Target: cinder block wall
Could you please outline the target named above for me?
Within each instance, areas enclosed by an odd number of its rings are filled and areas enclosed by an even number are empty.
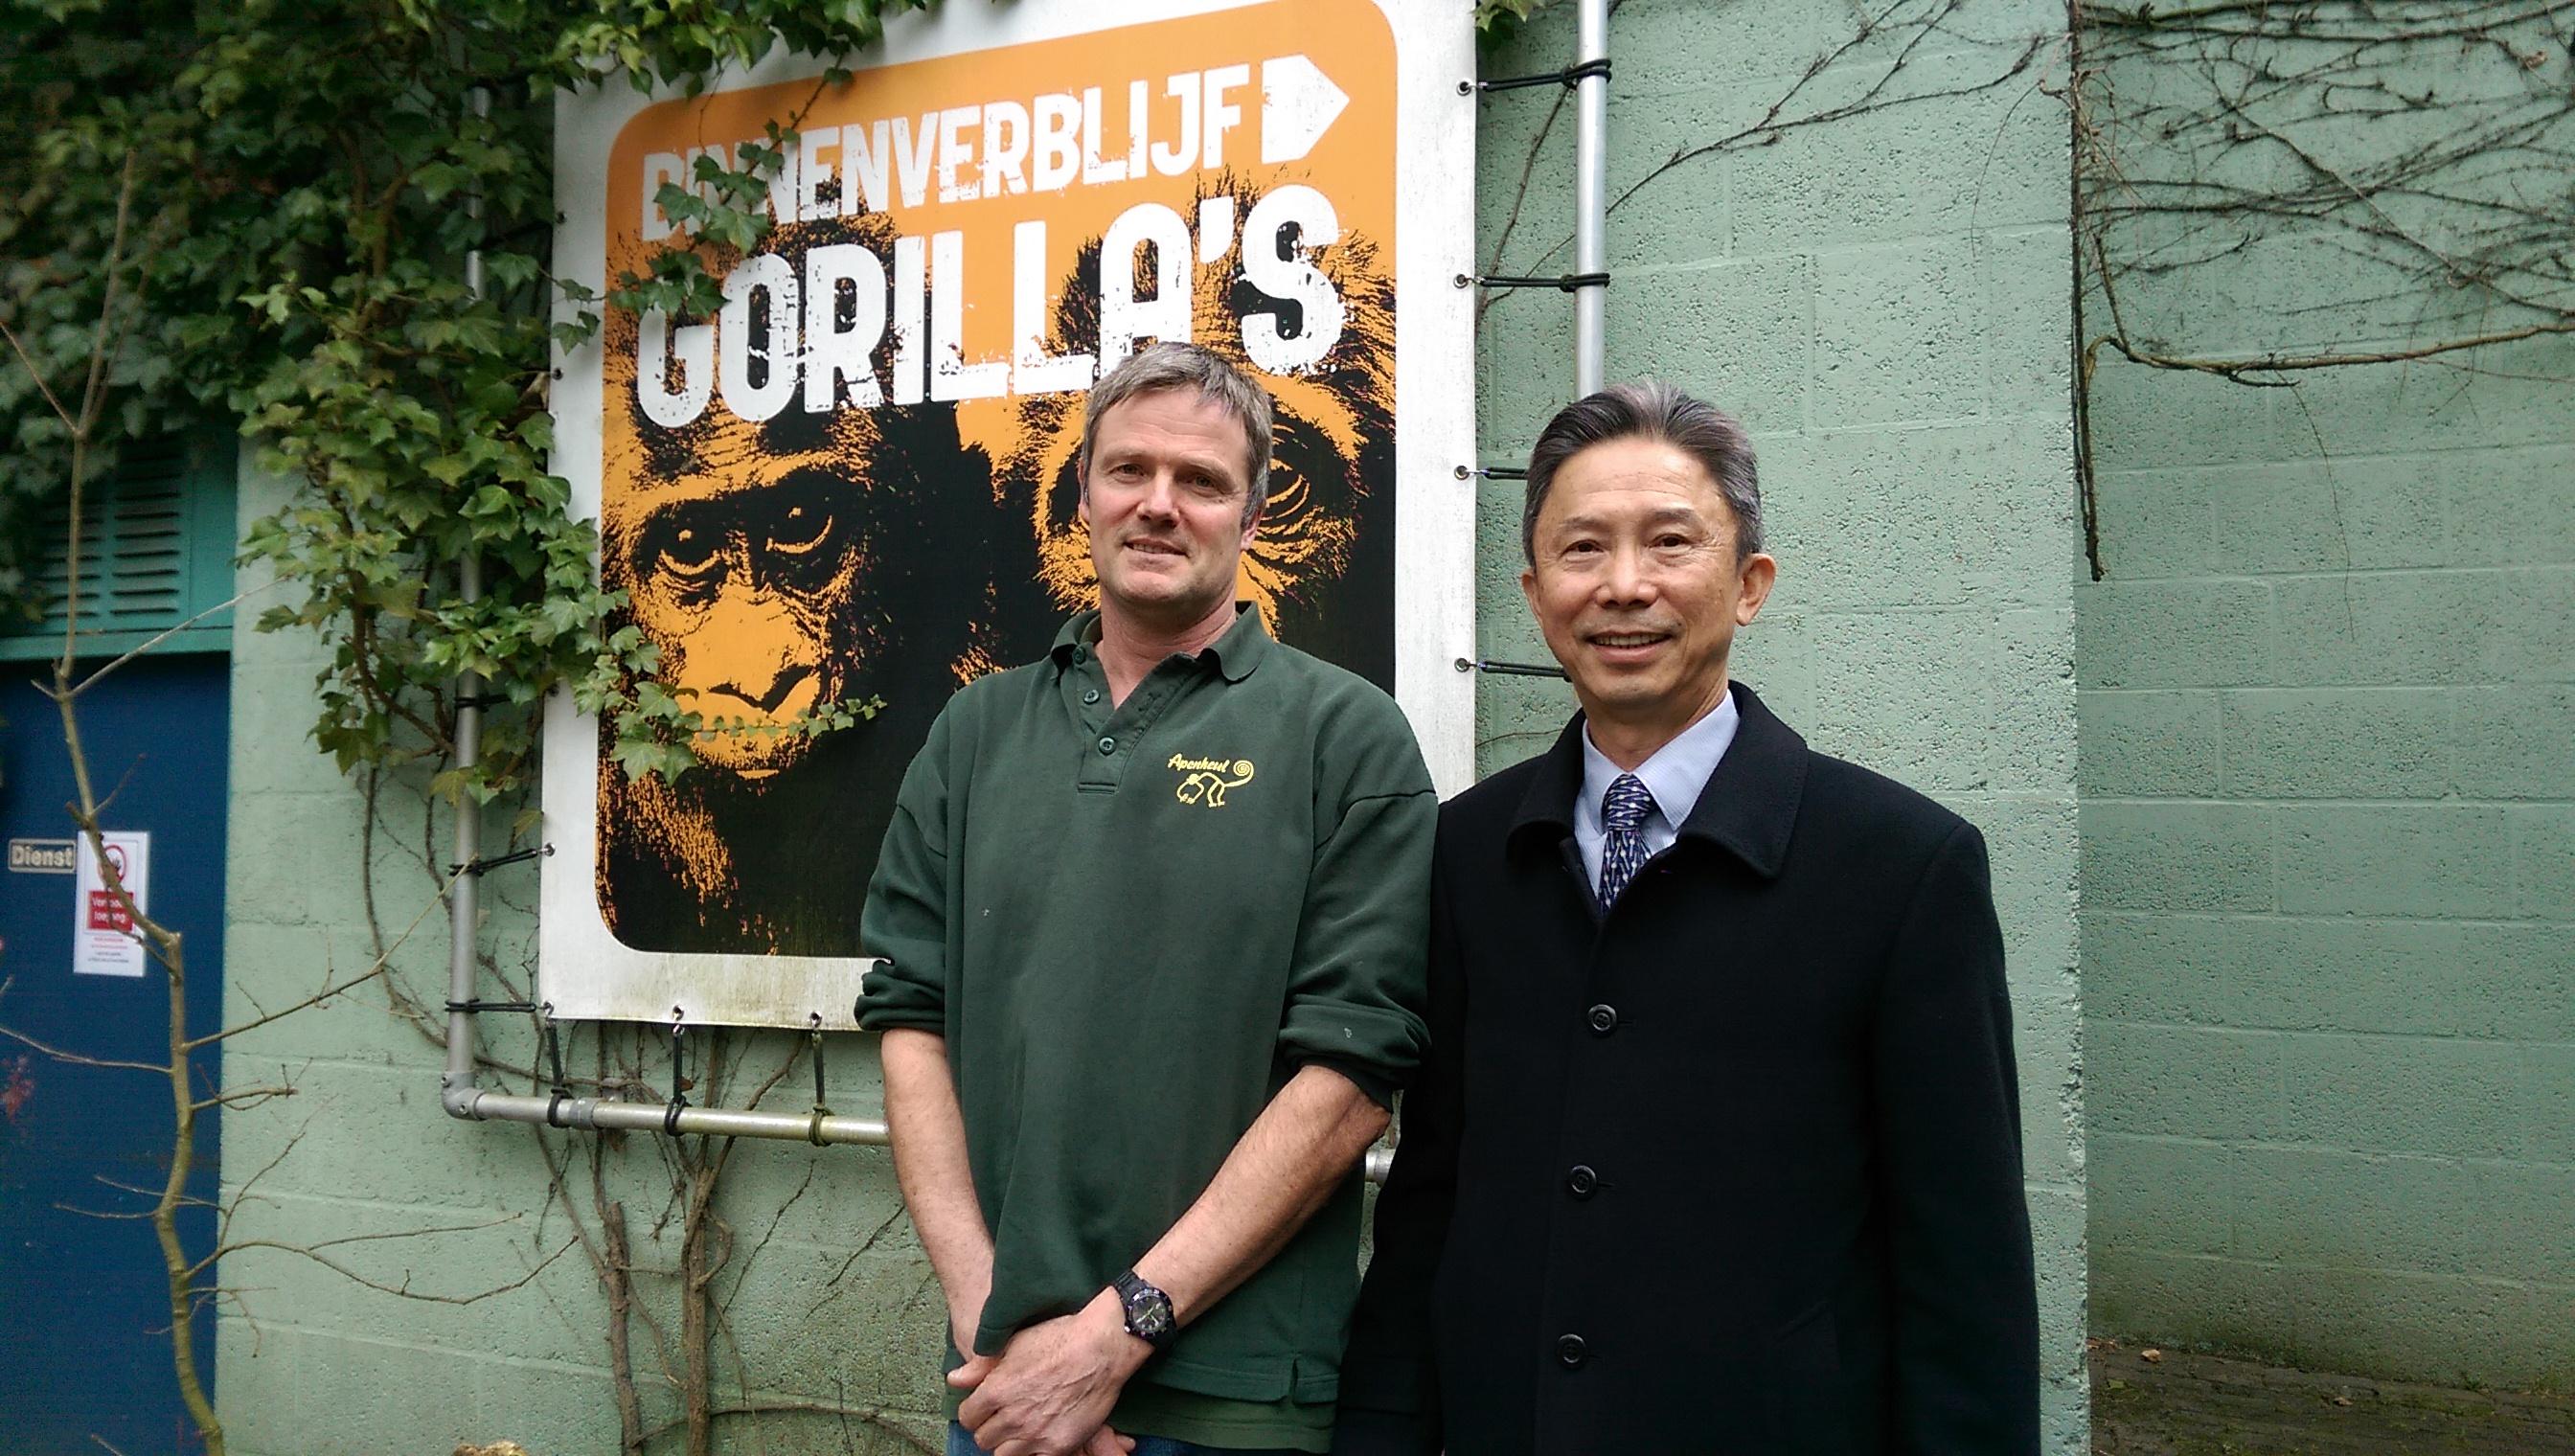
[[[2075,795],[2072,580],[2079,551],[2070,445],[2068,130],[2064,106],[2036,89],[2063,76],[2062,7],[2030,3],[1967,6],[1889,71],[1918,32],[1899,21],[1857,46],[1853,11],[1837,2],[1705,5],[1641,1],[1618,8],[1611,29],[1609,197],[1630,193],[1609,217],[1608,375],[1666,377],[1741,417],[1754,437],[1780,584],[1761,620],[1738,641],[1737,674],[1817,746],[1908,781],[1977,822],[1990,842],[2017,1020],[2029,1202],[2038,1243],[2050,1451],[2087,1451],[2084,1378],[2084,1152],[2074,956]],[[1487,272],[1569,272],[1574,118],[1569,101],[1542,141],[1552,90],[1487,97],[1480,134],[1478,256]],[[1562,294],[1526,290],[1494,297],[1480,333],[1478,422],[1485,461],[1517,464],[1570,389],[1571,306]],[[1478,595],[1484,657],[1548,662],[1518,593],[1520,486],[1481,486]],[[1494,676],[1479,685],[1479,767],[1495,769],[1546,747],[1573,706],[1561,683]],[[1572,7],[1557,4],[1484,68],[1489,76],[1553,70],[1573,55]],[[1850,113],[1662,169],[1675,152],[1721,141],[1761,121],[1817,116],[1857,103]]]
[[[2430,362],[2306,375],[2293,391],[2105,362],[2092,395],[2104,581],[2078,589],[2082,879],[2095,1325],[2109,1335],[2211,1344],[2312,1367],[2444,1381],[2564,1388],[2575,1381],[2575,349],[2562,336]],[[2321,229],[2160,276],[2130,272],[2118,284],[2132,327],[2163,331],[2189,354],[2389,348],[2440,337],[2418,285],[2354,261]],[[2329,163],[2344,165],[2526,83],[2516,51],[2450,46],[2412,56],[2404,83],[2455,108],[2391,132],[2348,127],[2306,133]],[[2562,86],[2568,61],[2561,46],[2537,52]],[[2502,312],[2455,327],[2506,328]]]
[[[1783,586],[1743,649],[1742,674],[1819,745],[1910,780],[1978,821],[1989,837],[2013,969],[2032,1213],[2038,1231],[2052,1453],[2084,1450],[2084,1202],[2074,974],[2073,493],[2068,466],[2065,114],[2037,85],[2062,73],[2058,6],[2014,0],[1968,9],[1916,46],[1880,105],[1679,166],[1639,190],[1611,218],[1610,372],[1664,374],[1741,414],[1758,440]],[[245,1202],[234,1235],[314,1245],[373,1287],[280,1248],[251,1248],[226,1263],[218,1396],[239,1456],[442,1451],[458,1440],[518,1439],[539,1456],[613,1450],[618,1426],[606,1369],[611,1316],[549,1176],[566,1134],[448,1121],[436,1102],[440,1054],[370,987],[236,1044],[225,1067],[235,1085],[294,1074],[297,1098],[227,1120],[224,1173]],[[909,1450],[936,1429],[939,1303],[880,1151],[745,1142],[735,1152],[723,1209],[737,1238],[718,1361],[726,1404],[853,1406],[860,1416],[786,1412],[720,1424],[722,1439],[777,1453]],[[370,853],[402,987],[433,1006],[444,997],[445,928],[435,908],[417,925],[450,829],[419,818],[417,783],[389,782],[370,838],[362,795],[304,737],[320,652],[310,638],[238,635],[230,913],[235,1018],[289,1001],[370,957],[358,864]],[[1897,27],[1853,48],[1854,14],[1835,0],[1714,6],[1650,0],[1622,7],[1613,25],[1612,196],[1680,149],[1737,133],[1794,91],[1784,119],[1857,103],[1913,38]],[[1554,91],[1488,99],[1479,142],[1479,257],[1518,209],[1502,272],[1567,270],[1572,108],[1533,146]],[[1551,291],[1497,298],[1481,329],[1480,418],[1485,459],[1515,462],[1569,387],[1570,305]],[[649,1427],[676,1415],[646,1315],[668,1321],[679,1233],[654,1150],[633,1138],[605,1192],[628,1210],[644,1306],[629,1322]],[[1519,599],[1515,490],[1480,491],[1477,588],[1485,656],[1543,660]],[[1498,679],[1480,685],[1480,764],[1493,768],[1541,747],[1570,706],[1561,686]],[[533,962],[533,872],[490,877],[481,945],[514,975]],[[1572,54],[1570,6],[1558,5],[1485,69],[1497,75],[1562,66]],[[845,1110],[881,1105],[871,1047],[836,1037],[833,1101]],[[488,1016],[495,1054],[525,1067],[536,1050],[519,1017]],[[245,521],[277,508],[285,488],[244,471]],[[1404,482],[1404,491],[1472,489],[1438,469]],[[789,1049],[773,1038],[749,1052],[765,1068]],[[589,1225],[594,1191],[580,1178],[571,1191]],[[777,1095],[801,1106],[800,1068]]]

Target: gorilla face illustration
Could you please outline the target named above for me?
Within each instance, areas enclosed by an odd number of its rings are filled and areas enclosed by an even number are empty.
[[[1314,247],[1291,226],[1271,237],[1248,237],[1224,256],[1196,269],[1191,312],[1192,340],[1248,366],[1243,338],[1246,318],[1267,316],[1283,336],[1298,336],[1308,322],[1294,303],[1264,296],[1245,277],[1243,249],[1265,248],[1281,259],[1300,256],[1330,282],[1341,302],[1339,337],[1313,366],[1293,374],[1249,371],[1274,396],[1274,454],[1269,498],[1241,571],[1240,594],[1260,609],[1275,635],[1391,689],[1393,540],[1393,292],[1373,242],[1349,233]],[[1059,607],[1070,611],[1092,604],[1097,588],[1086,534],[1077,517],[1081,486],[1076,468],[1085,406],[1081,395],[1042,395],[1015,400],[1017,443],[1000,464],[1005,493],[1022,504],[1037,543],[1041,583]],[[1101,243],[1083,246],[1056,313],[1061,339],[1098,339]],[[1208,217],[1210,200],[1231,204],[1233,216],[1251,216],[1253,199],[1231,178],[1195,198],[1197,216]]]
[[[636,446],[623,477],[602,492],[602,584],[627,594],[626,618],[660,650],[655,681],[703,724],[692,741],[700,765],[675,780],[624,773],[603,726],[598,886],[604,921],[630,947],[663,951],[856,955],[858,908],[902,773],[953,691],[984,671],[1040,653],[1054,628],[1055,609],[1035,588],[1035,545],[1022,518],[997,500],[988,454],[961,441],[954,405],[843,406],[811,413],[795,402],[760,422],[715,405],[680,427],[662,427],[631,403]],[[801,273],[808,249],[856,241],[884,246],[892,237],[879,218],[777,228],[762,245]],[[874,708],[874,718],[818,737],[795,729],[819,708]]]

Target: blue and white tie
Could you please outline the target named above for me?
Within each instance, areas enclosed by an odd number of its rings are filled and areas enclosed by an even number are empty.
[[[1605,833],[1601,859],[1599,897],[1603,907],[1613,904],[1648,856],[1640,827],[1644,818],[1656,808],[1654,798],[1636,775],[1622,772],[1609,786],[1603,796],[1602,814]]]

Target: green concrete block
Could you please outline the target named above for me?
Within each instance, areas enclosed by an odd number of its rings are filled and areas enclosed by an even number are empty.
[[[1766,610],[1754,624],[1738,631],[1729,661],[1729,676],[1752,687],[1771,710],[1792,726],[1812,720],[1815,703],[1816,662],[1809,620],[1789,610]]]
[[[2134,1136],[2103,1131],[2086,1145],[2091,1238],[2097,1245],[2169,1253],[2220,1255],[2235,1250],[2238,1160],[2257,1156],[2222,1144],[2191,1139]]]
[[[764,1386],[868,1406],[917,1411],[937,1410],[941,1397],[940,1361],[946,1338],[945,1298],[919,1249],[854,1255],[847,1249],[773,1242],[737,1278],[726,1281],[725,1321]]]
[[[2528,1044],[2522,1048],[2521,1101],[2525,1109],[2525,1139],[2519,1155],[2529,1160],[2559,1165],[2575,1165],[2575,1042],[2561,1041]]]
[[[2515,807],[2507,811],[2511,826],[2513,872],[2516,885],[2516,909],[2521,915],[2560,921],[2575,921],[2575,805]]]
[[[2570,1326],[2543,1318],[2544,1311],[2575,1309],[2562,1291],[2553,1299],[2527,1285],[2462,1276],[2364,1268],[2300,1268],[2290,1287],[2300,1336],[2297,1352],[2306,1367],[2380,1376],[2438,1376],[2444,1384],[2487,1382],[2516,1387],[2547,1382],[2552,1367],[2561,1373],[2568,1367],[2561,1353],[2551,1358],[2552,1342],[2533,1335]]]
[[[2150,1025],[2093,1018],[2086,1025],[2086,1080],[2095,1090],[2089,1104],[2097,1132],[2223,1140],[2272,1136],[2284,1122],[2286,1087],[2281,1036],[2270,1033]]]
[[[2575,493],[2564,484],[2575,477],[2575,446],[2560,444],[2517,450],[2482,450],[2438,457],[2421,465],[2438,472],[2448,498],[2449,560],[2464,565],[2563,565],[2575,562]]]
[[[2126,470],[2114,472],[2095,470],[2095,530],[2105,577],[2124,582],[2207,575],[2213,549],[2208,470]]]
[[[2575,631],[2548,630],[2546,625],[2575,622],[2575,569],[2379,573],[2357,578],[2323,577],[2281,581],[2275,588],[2280,685],[2556,683],[2575,679]]]
[[[2071,429],[2068,403],[2072,386],[2071,305],[2063,282],[2071,263],[2072,241],[2062,221],[2047,226],[1984,235],[1982,253],[1985,293],[1988,408],[1997,416],[2028,416],[2033,428]]]
[[[2461,795],[2477,798],[2575,798],[2575,689],[2557,684],[2467,689],[2450,695],[2455,716],[2456,785]]]
[[[2216,803],[2094,801],[2082,805],[2080,855],[2083,902],[2090,908],[2159,910],[2268,910],[2274,905],[2274,811],[2262,806]]]
[[[2454,753],[2450,694],[2434,689],[2251,691],[2222,694],[2224,789],[2231,796],[2262,798],[2438,798],[2450,791]]]
[[[1726,159],[1731,175],[1735,250],[1747,254],[1793,251],[1827,240],[1834,246],[2061,224],[2066,216],[2067,132],[2050,108],[2019,105],[2026,88],[2005,84],[1965,98],[1871,108],[1823,125],[1784,131],[1776,143],[1741,149]],[[1927,48],[1909,61],[1881,95],[1897,97],[1991,83],[2019,58],[2013,49],[1961,49],[1938,55]],[[1697,111],[1696,127],[1678,122],[1656,134],[1721,135],[1756,121],[1784,94],[1780,84],[1762,79],[1667,103]],[[1810,82],[1805,93],[1824,106],[1855,98],[1887,74],[1883,66],[1840,64]],[[2065,253],[2053,267],[2022,285],[2053,292],[2060,309],[2067,304]]]
[[[2256,1028],[2567,1040],[2575,1029],[2575,927],[2356,918],[2215,917],[2087,913],[2084,959],[2086,1004],[2098,1016]]]
[[[1618,275],[1622,286],[1610,289],[1605,320],[1609,368],[1613,378],[1650,373],[1714,404],[1757,432],[1801,428],[1807,415],[1816,263],[1809,256],[1778,256],[1683,267],[1655,264]],[[1726,350],[1709,351],[1711,340],[1729,340]]]
[[[1987,842],[1995,902],[2003,928],[2014,997],[2073,1002],[2079,998],[2075,951],[2074,881],[2078,809],[2070,797],[1998,797],[1949,803],[1979,828]],[[2063,1074],[2072,1064],[2073,1033],[2070,1025],[2057,1043],[2057,1071]]]
[[[2505,809],[2447,804],[2435,806],[2296,806],[2277,809],[2279,907],[2287,913],[2487,917],[2507,916],[2513,911],[2512,856],[2508,843]]]
[[[2296,1307],[2289,1295],[2299,1276],[2295,1271],[2229,1258],[2142,1251],[2096,1239],[2090,1261],[2092,1330],[2137,1344],[2197,1344],[2281,1358],[2297,1346]]]
[[[1781,565],[1777,602],[1800,612],[1967,604],[2055,609],[2065,605],[2063,550],[2072,533],[2069,463],[2060,437],[2023,426],[1969,423],[1932,429],[1836,431],[1761,443],[1765,517],[1771,550]]]
[[[2080,1189],[2033,1186],[2025,1192],[2036,1252],[2035,1273],[2041,1294],[2040,1351],[2042,1378],[2054,1382],[2067,1381],[2082,1369],[2085,1198]]]
[[[1817,688],[1816,717],[1798,726],[1813,747],[1867,766],[1925,792],[1981,788],[1989,781],[1988,762],[1994,746],[1979,730],[1987,720],[1995,659],[1991,616],[1978,611],[1820,616],[1811,619]]]
[[[1477,681],[1477,772],[1484,775],[1547,750],[1562,730],[1576,707],[1569,686],[1553,680],[1483,675]],[[1547,661],[1542,652],[1536,660]]]
[[[2135,583],[2108,581],[2076,584],[2077,669],[2086,688],[2234,687],[2266,684],[2273,679],[2273,586],[2256,582]]]
[[[2220,718],[2217,694],[2205,692],[2094,690],[2079,694],[2077,708],[2081,788],[2086,794],[2117,797],[2206,796],[2216,792],[2219,776]]]
[[[2340,1033],[2287,1033],[2278,1040],[2279,1063],[2286,1091],[2285,1115],[2277,1130],[2278,1139],[2336,1149],[2473,1158],[2508,1158],[2526,1155],[2528,1106],[2521,1047],[2508,1043],[2456,1039],[2353,1035]]]
[[[2287,391],[2249,389],[2202,375],[2178,375],[2124,362],[2105,349],[2094,372],[2090,421],[2096,470],[2106,473],[2235,464],[2257,464],[2309,458],[2315,451],[2315,433],[2297,413]],[[2096,295],[2086,299],[2086,321],[2093,338],[2108,332],[2108,312]]]
[[[2494,1210],[2478,1198],[2469,1167],[2452,1158],[2361,1154],[2318,1148],[2260,1147],[2242,1152],[2233,1191],[2234,1256],[2273,1263],[2400,1269],[2441,1273],[2500,1273],[2487,1232]]]
[[[463,1367],[464,1390],[449,1392],[455,1407],[446,1415],[459,1440],[513,1439],[540,1456],[617,1450],[619,1436],[613,1380],[605,1369],[604,1345],[599,1369],[493,1360],[476,1361]],[[654,1387],[661,1384],[658,1364],[646,1353],[635,1376],[645,1398],[649,1425],[672,1414],[665,1402],[654,1401]],[[420,1442],[407,1449],[451,1449],[442,1435],[435,1447]]]
[[[2575,1239],[2567,1236],[2569,1210],[2575,1210],[2575,1164],[2513,1162],[2475,1162],[2463,1170],[2476,1214],[2460,1228],[2481,1228],[2488,1246],[2486,1260],[2475,1272],[2575,1287]]]
[[[2412,568],[2443,561],[2446,544],[2445,503],[2436,483],[2425,479],[2421,461],[2352,460],[2276,464],[2257,470],[2214,472],[2210,481],[2213,530],[2209,572],[2227,575],[2337,571],[2353,569]]]
[[[1829,251],[1817,256],[1813,391],[1809,395],[1810,417],[1819,428],[1953,420],[1979,414],[1985,409],[1978,260],[1971,240],[1946,237]]]

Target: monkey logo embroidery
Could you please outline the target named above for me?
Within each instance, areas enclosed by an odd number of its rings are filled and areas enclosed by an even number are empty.
[[[1182,802],[1217,808],[1225,806],[1227,792],[1250,781],[1255,775],[1255,765],[1250,759],[1192,758],[1176,754],[1168,762],[1167,766],[1186,775],[1176,789],[1176,797]]]

